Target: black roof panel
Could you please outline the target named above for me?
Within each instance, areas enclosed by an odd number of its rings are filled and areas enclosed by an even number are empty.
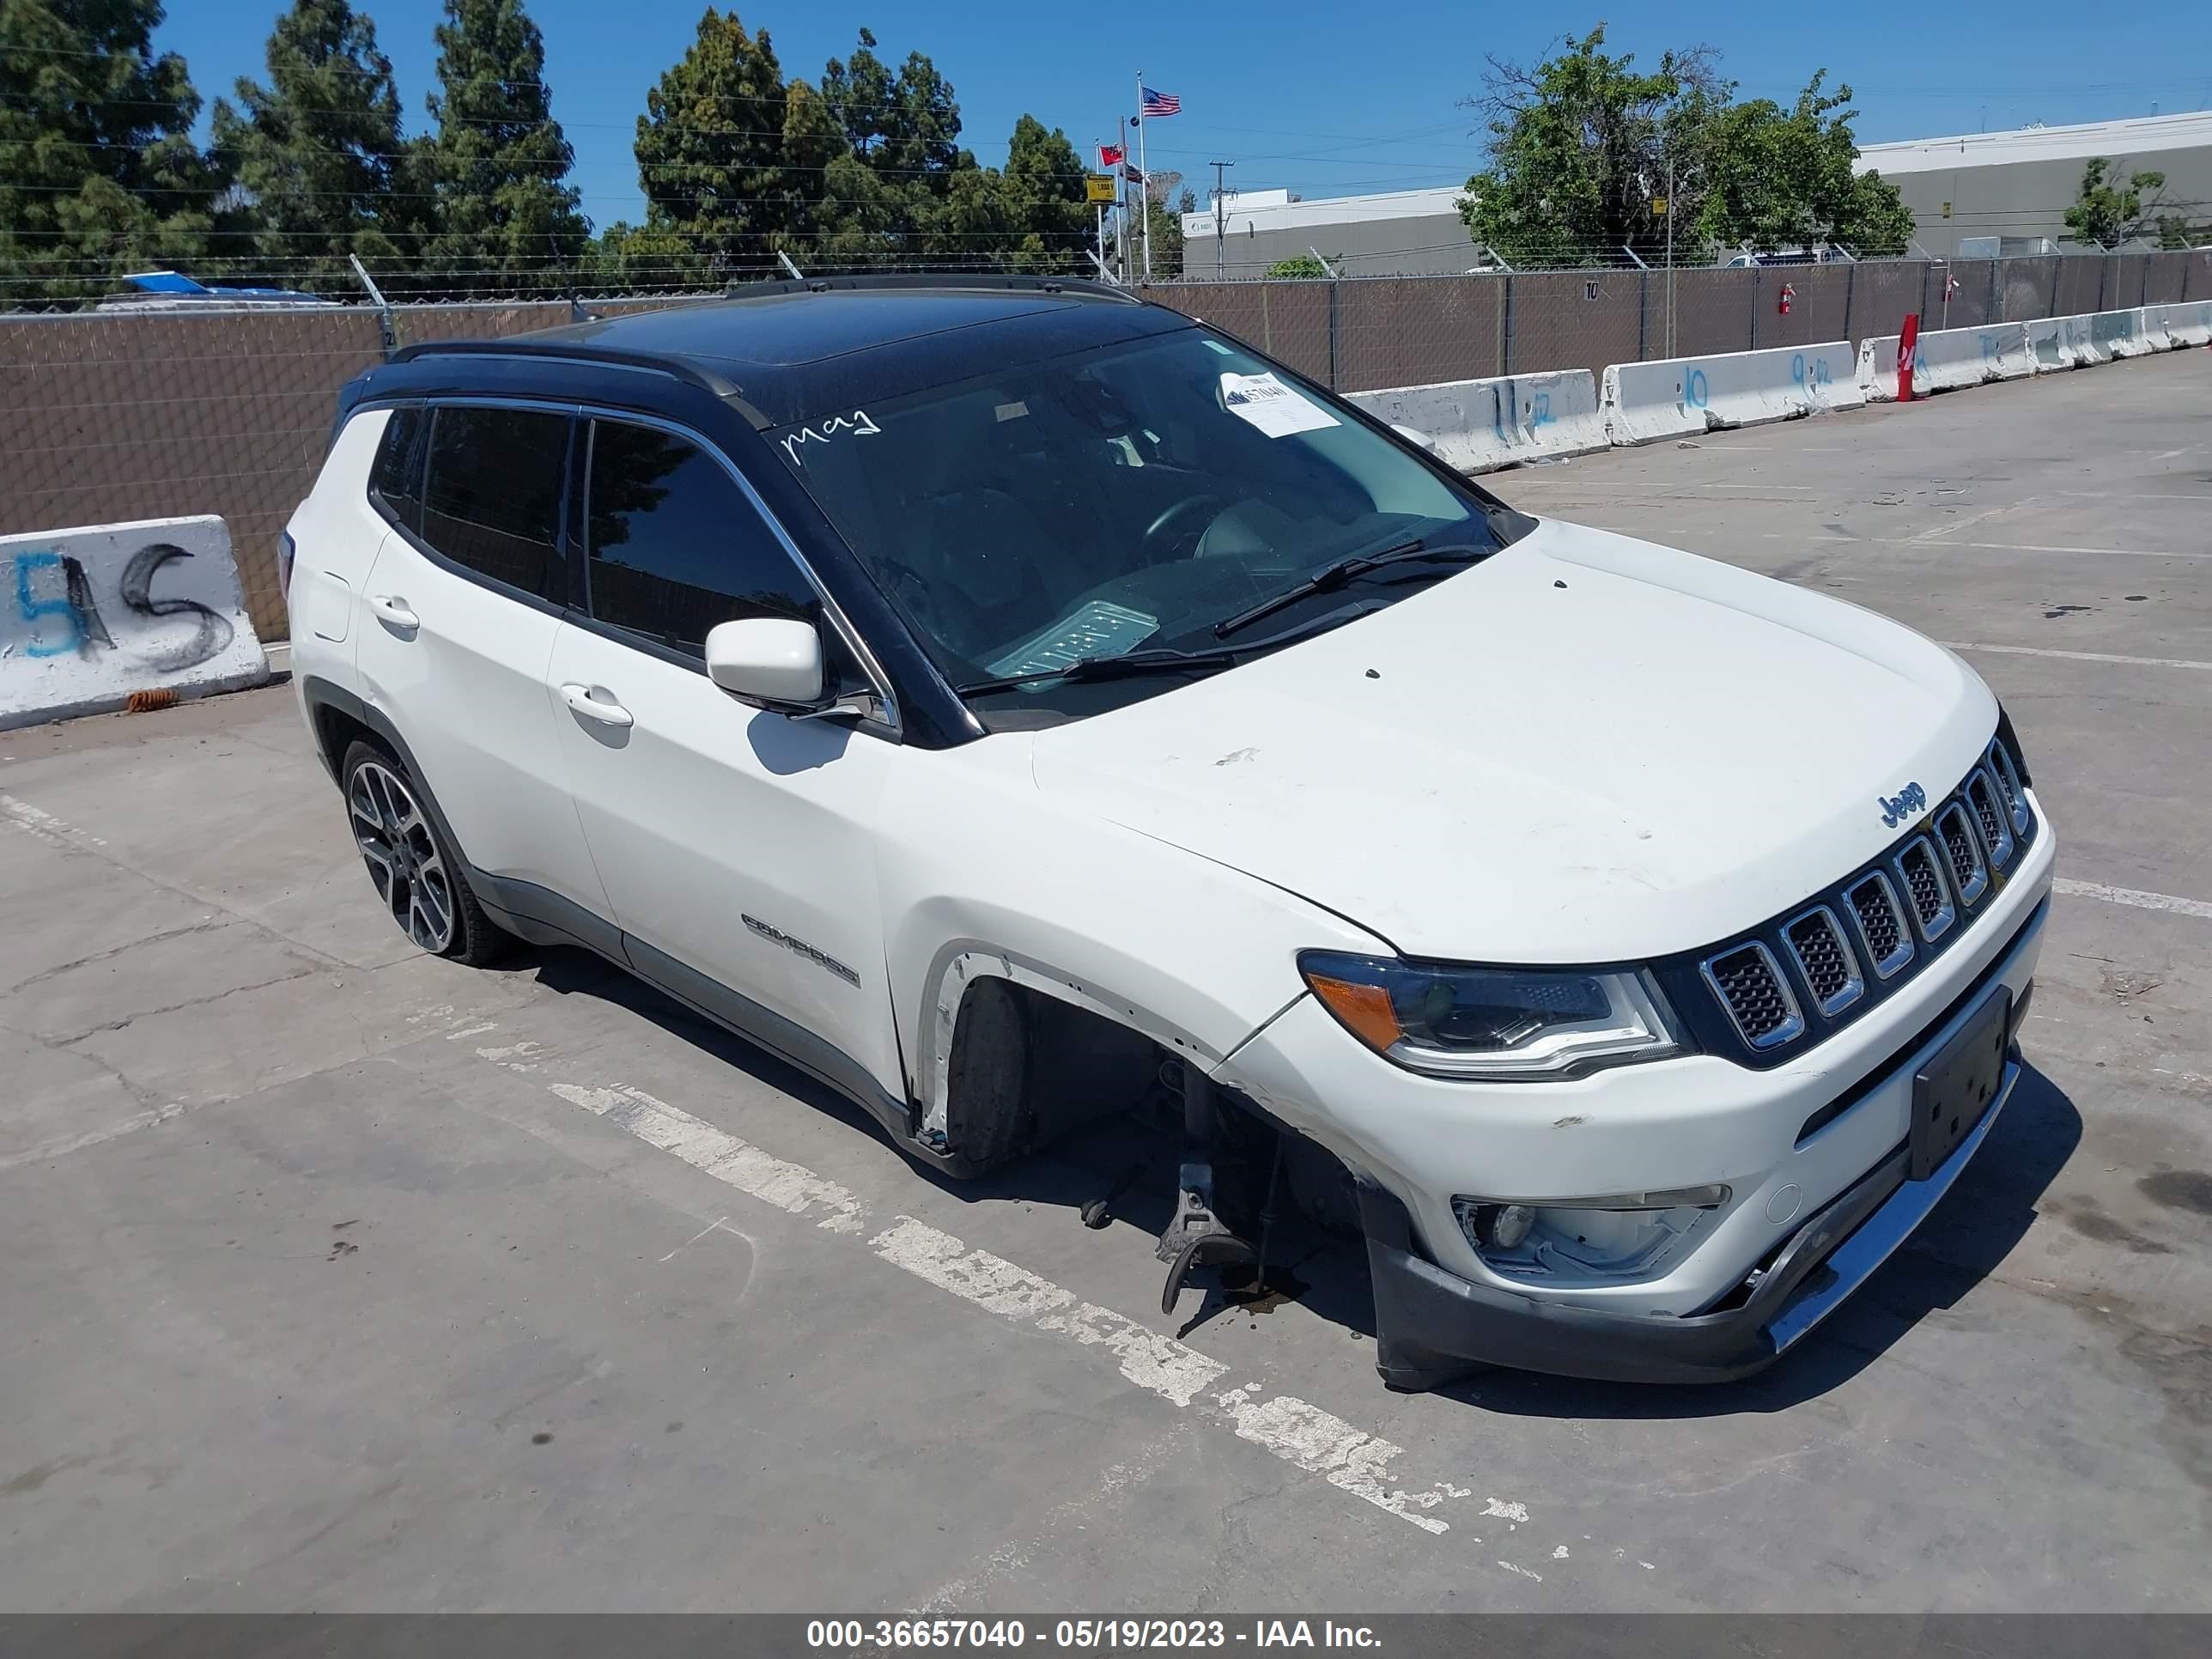
[[[428,343],[401,353],[402,361],[477,353],[548,355],[641,364],[658,362],[706,376],[760,425],[780,426],[968,378],[1012,362],[1032,361],[1190,326],[1182,314],[1088,284],[1005,278],[992,285],[950,278],[927,284],[910,279],[763,284],[740,296],[614,316],[490,342]]]

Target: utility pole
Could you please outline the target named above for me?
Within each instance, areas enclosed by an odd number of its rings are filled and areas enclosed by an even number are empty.
[[[1675,318],[1675,279],[1673,251],[1676,207],[1674,161],[1670,152],[1667,163],[1666,259],[1667,268],[1667,306],[1666,355],[1671,358],[1674,354]]]
[[[1215,160],[1210,162],[1216,173],[1216,184],[1213,194],[1217,231],[1217,279],[1225,277],[1225,199],[1224,194],[1223,175],[1225,169],[1236,164],[1232,161]]]

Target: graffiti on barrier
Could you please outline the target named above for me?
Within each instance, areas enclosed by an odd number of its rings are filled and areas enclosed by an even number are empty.
[[[46,549],[16,553],[14,557],[14,599],[19,619],[33,631],[25,653],[34,659],[74,654],[88,659],[119,647],[98,605],[84,567],[77,558]],[[235,632],[230,620],[198,601],[179,598],[156,599],[150,591],[157,574],[173,561],[191,559],[191,552],[172,543],[156,542],[138,550],[126,564],[117,587],[123,604],[130,613],[159,625],[167,618],[193,618],[191,635],[173,639],[166,628],[161,640],[132,649],[154,672],[172,673],[194,667],[222,653],[231,643]]]

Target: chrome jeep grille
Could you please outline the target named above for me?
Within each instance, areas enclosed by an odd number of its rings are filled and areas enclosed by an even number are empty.
[[[1849,889],[1845,900],[1859,928],[1860,942],[1878,977],[1887,979],[1912,958],[1913,943],[1895,890],[1887,876],[1876,872]]]
[[[1895,860],[1895,866],[1923,940],[1931,944],[1941,939],[1954,924],[1957,917],[1932,844],[1923,835],[1909,842]]]
[[[1764,1049],[1790,1040],[1803,1030],[1803,1018],[1771,953],[1764,943],[1753,941],[1710,960],[1705,966],[1705,974],[1745,1042],[1755,1049]]]
[[[1992,866],[2001,869],[2008,863],[2014,846],[2009,809],[1990,771],[1985,767],[1971,775],[1965,789],[1966,799],[1972,807]]]
[[[1863,995],[1865,983],[1835,913],[1824,904],[1791,921],[1784,930],[1783,937],[1801,977],[1811,994],[1814,1007],[1823,1015],[1834,1016]]]
[[[1694,965],[1734,1036],[1765,1065],[1778,1064],[1786,1046],[1802,1039],[1815,1041],[1911,979],[1972,926],[1988,899],[2003,885],[2038,828],[2015,760],[2002,739],[1993,740],[1974,768],[1887,853],[1788,915],[1704,955]]]
[[[1938,816],[1936,828],[1948,859],[1955,891],[1962,902],[1970,905],[1980,898],[1988,884],[1988,874],[1980,843],[1963,804],[1953,803]]]

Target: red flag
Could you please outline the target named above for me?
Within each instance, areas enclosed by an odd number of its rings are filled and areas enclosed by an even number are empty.
[[[1103,167],[1110,169],[1123,163],[1125,156],[1124,148],[1120,145],[1103,145],[1099,146],[1100,164]]]

